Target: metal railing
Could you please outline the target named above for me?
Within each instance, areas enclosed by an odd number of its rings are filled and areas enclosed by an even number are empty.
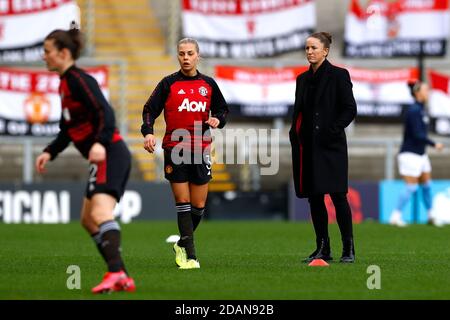
[[[379,179],[392,180],[395,178],[395,160],[401,141],[400,139],[362,138],[348,139],[349,157],[356,157],[358,156],[353,154],[352,149],[359,148],[367,149],[365,154],[371,154],[375,148],[381,148],[384,159],[384,175]],[[244,190],[253,191],[260,190],[264,178],[261,174],[261,168],[265,166],[258,164],[244,164],[240,171],[241,185]],[[282,161],[285,163],[291,161],[291,145],[288,139],[280,139],[278,151],[280,169],[283,166]],[[253,143],[241,149],[245,152],[244,159],[257,159],[258,155],[258,144]],[[284,166],[281,170],[286,169]]]
[[[95,51],[95,43],[94,39],[95,29],[95,9],[94,0],[87,0],[85,3],[83,8],[80,8],[86,13],[84,14],[86,21],[84,24],[82,23],[83,24],[85,28],[86,44],[86,55],[89,56],[93,56]]]
[[[27,184],[35,182],[35,159],[42,151],[55,137],[22,137],[0,136],[0,164],[4,166],[6,158],[13,157],[13,161],[7,162],[7,170],[11,173],[17,175],[15,181],[19,180],[23,183]],[[71,145],[59,155],[57,161],[64,171],[77,169],[78,165],[83,166],[83,163],[79,162],[81,157],[72,145]],[[164,177],[163,170],[164,167],[163,154],[160,149],[148,158],[154,157],[156,166],[156,181],[163,181]],[[133,147],[133,145],[142,145],[143,138],[128,138],[123,136],[133,155],[140,153],[149,154],[141,147]],[[76,160],[76,168],[69,168],[64,164],[60,165],[64,160],[69,161],[72,166]],[[63,171],[61,175],[61,180],[67,179]],[[79,176],[84,177],[86,172],[80,172]],[[4,177],[0,177],[0,181],[4,181]],[[18,166],[21,166],[20,171]]]
[[[181,27],[180,20],[181,22],[180,5],[180,1],[170,1],[168,6],[169,10],[168,36],[168,40],[166,44],[167,48],[167,52],[168,52],[170,56],[175,57],[178,55],[176,50],[178,41],[179,41],[181,33]]]
[[[21,149],[22,179],[22,183],[32,183],[34,175],[34,165],[35,157],[52,138],[45,138],[1,137],[0,147],[4,147],[7,143],[17,148],[19,145]],[[381,148],[384,159],[384,177],[379,177],[388,180],[394,179],[395,175],[395,159],[400,141],[399,139],[365,138],[354,138],[348,140],[349,150],[352,157],[352,148],[367,148],[367,153],[371,153],[376,148]],[[258,190],[261,185],[260,164],[250,164],[246,163],[239,166],[239,178],[243,190]],[[164,168],[162,152],[158,152],[153,156],[156,165],[157,181],[163,181],[163,166]],[[283,149],[280,153],[281,158],[290,154],[290,144],[288,140],[284,138],[279,142],[280,150]],[[250,144],[241,150],[244,154],[245,160],[255,156],[251,153],[257,152],[258,145]],[[125,141],[130,145],[136,144],[140,146],[143,140],[140,138],[125,138]],[[147,152],[142,148],[131,148],[132,153]],[[450,140],[447,139],[443,141],[448,151],[450,148]]]

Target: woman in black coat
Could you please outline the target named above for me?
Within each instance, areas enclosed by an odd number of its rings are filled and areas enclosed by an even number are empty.
[[[293,173],[296,195],[300,198],[308,198],[311,210],[311,215],[316,235],[317,248],[304,262],[308,262],[314,259],[332,260],[328,232],[328,216],[324,200],[325,193],[330,195],[336,210],[336,217],[341,233],[343,244],[343,252],[340,262],[355,262],[351,212],[346,196],[348,189],[348,161],[346,137],[344,128],[348,126],[356,116],[356,104],[353,96],[352,85],[348,71],[330,64],[326,58],[329,52],[332,40],[330,34],[323,32],[313,34],[307,38],[305,50],[307,59],[310,64],[309,70],[298,76],[296,82],[295,107],[291,129],[289,134],[292,148]]]

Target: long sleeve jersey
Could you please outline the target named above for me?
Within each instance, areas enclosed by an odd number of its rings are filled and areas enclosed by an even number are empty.
[[[212,117],[218,118],[220,122],[219,128],[223,128],[226,122],[226,117],[228,113],[228,106],[217,84],[212,78],[197,72],[197,76],[191,77],[183,75],[181,70],[164,78],[157,86],[144,106],[142,115],[143,121],[141,129],[143,136],[154,133],[153,128],[156,118],[160,115],[163,109],[166,125],[166,130],[162,145],[163,149],[171,149],[179,143],[183,130],[178,134],[174,131],[178,129],[184,129],[184,132],[189,132],[190,138],[190,145],[192,148],[199,147],[203,150],[211,144],[210,139],[204,139],[203,137],[209,126],[204,122],[208,120],[210,112]],[[186,141],[183,135],[182,142],[187,148]]]
[[[62,113],[59,124],[60,130],[57,136],[43,151],[51,153],[51,159],[53,159],[68,146],[71,141],[84,157],[88,158],[89,150],[94,143],[98,142],[107,148],[111,142],[118,141],[122,139],[115,125],[114,111],[105,98],[96,80],[85,72],[74,65],[69,68],[60,78],[59,93],[61,98],[62,108]]]
[[[427,134],[428,128],[428,118],[425,112],[423,104],[416,101],[415,103],[408,107],[405,117],[404,123],[403,142],[401,147],[400,152],[410,152],[422,155],[425,153],[425,149],[427,145],[435,146],[435,142],[429,139]]]

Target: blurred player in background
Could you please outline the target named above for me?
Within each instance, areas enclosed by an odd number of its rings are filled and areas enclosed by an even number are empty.
[[[426,146],[429,145],[439,150],[443,150],[443,144],[434,142],[428,138],[428,125],[429,119],[426,113],[425,104],[428,100],[429,94],[429,89],[428,85],[420,81],[414,81],[408,83],[410,90],[415,102],[407,108],[406,114],[404,120],[403,142],[397,159],[398,163],[399,172],[406,184],[400,195],[395,209],[391,214],[389,222],[393,225],[404,227],[406,224],[402,217],[401,211],[418,188],[420,183],[422,187],[424,203],[428,213],[429,224],[434,224],[431,214],[432,205],[431,188],[431,166],[429,158],[426,152]]]
[[[305,51],[307,59],[310,64],[309,70],[298,76],[296,82],[295,107],[291,129],[289,133],[292,149],[293,173],[296,195],[301,198],[308,198],[310,205],[312,220],[316,236],[316,250],[307,257],[303,262],[309,262],[315,259],[332,260],[328,228],[328,214],[324,200],[325,194],[329,194],[336,210],[336,218],[341,234],[343,249],[340,262],[351,263],[355,261],[352,221],[352,213],[347,199],[348,185],[348,156],[345,129],[355,118],[357,108],[353,94],[350,76],[347,70],[332,65],[327,59],[332,39],[331,35],[325,32],[311,34],[306,40]]]
[[[166,132],[163,140],[165,177],[170,183],[176,205],[180,240],[174,244],[175,260],[180,269],[195,269],[200,267],[195,251],[194,238],[194,232],[198,226],[204,213],[208,190],[208,183],[212,177],[211,170],[210,146],[211,142],[209,128],[223,128],[226,122],[226,117],[228,109],[225,99],[215,81],[197,70],[199,59],[199,47],[196,39],[186,38],[179,41],[177,48],[180,70],[162,79],[157,86],[144,106],[143,111],[143,123],[141,129],[144,139],[144,148],[152,154],[157,146],[153,128],[155,120],[163,110],[166,124]]]
[[[60,75],[60,82],[59,91],[62,103],[62,113],[60,121],[60,131],[57,136],[36,159],[36,168],[39,173],[44,173],[47,161],[55,159],[72,141],[84,158],[89,160],[89,176],[81,213],[81,223],[95,242],[103,258],[107,264],[108,270],[100,284],[92,289],[92,293],[99,293],[117,291],[135,291],[134,281],[128,275],[121,257],[121,234],[119,225],[114,219],[113,211],[124,192],[131,168],[131,155],[126,145],[115,126],[115,119],[113,110],[103,95],[96,80],[81,69],[76,66],[75,62],[80,55],[82,44],[82,36],[77,26],[73,24],[70,30],[54,30],[44,40],[44,60],[47,66],[48,70],[56,72]]]

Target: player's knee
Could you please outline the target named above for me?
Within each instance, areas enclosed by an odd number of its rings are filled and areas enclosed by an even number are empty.
[[[206,203],[206,201],[192,201],[191,204],[193,207],[200,208],[204,208]]]
[[[91,216],[92,216],[92,220],[95,225],[98,226],[107,221],[109,221],[114,220],[114,216],[112,212],[96,211],[92,211]]]
[[[111,220],[114,220],[114,206],[110,203],[103,203],[100,201],[96,201],[92,203],[90,214],[91,219],[98,225],[100,223]]]
[[[190,201],[189,197],[188,197],[182,196],[184,197],[175,197],[175,202],[178,203],[190,203]]]

